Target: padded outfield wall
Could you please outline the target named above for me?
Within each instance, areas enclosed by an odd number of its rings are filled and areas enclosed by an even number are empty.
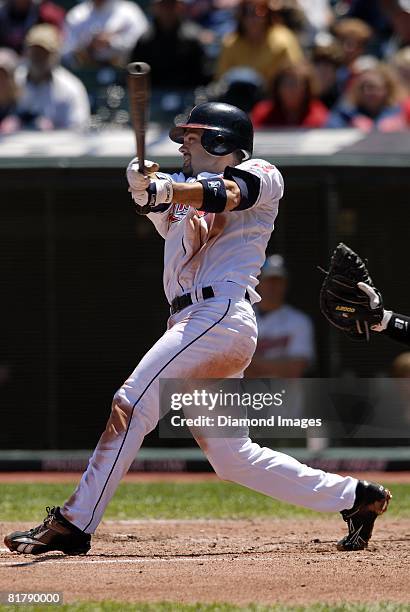
[[[0,363],[1,449],[92,448],[108,416],[112,395],[144,353],[163,332],[168,311],[162,288],[162,241],[149,221],[134,214],[127,189],[123,167],[132,155],[132,134],[127,131],[90,136],[26,134],[0,140],[0,262],[1,278]],[[268,252],[283,252],[290,268],[289,302],[311,314],[315,324],[318,355],[314,376],[337,376],[347,373],[370,377],[388,372],[391,361],[403,348],[379,337],[368,344],[351,343],[330,330],[318,311],[318,292],[323,277],[316,267],[327,264],[329,253],[341,239],[368,258],[371,274],[382,290],[386,305],[410,313],[408,246],[410,231],[410,134],[364,136],[354,130],[342,131],[261,133],[256,140],[256,155],[276,163],[284,174],[286,191]],[[149,136],[148,156],[161,162],[164,171],[178,167],[177,148],[153,129]],[[152,434],[149,444],[162,444]]]

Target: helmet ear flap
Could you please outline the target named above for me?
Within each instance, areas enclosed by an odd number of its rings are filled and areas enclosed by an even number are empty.
[[[201,141],[202,146],[209,154],[217,156],[224,156],[230,154],[238,148],[233,136],[226,132],[205,129],[202,136]]]

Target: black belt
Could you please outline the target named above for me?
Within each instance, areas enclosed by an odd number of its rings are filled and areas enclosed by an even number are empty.
[[[170,308],[171,315],[175,314],[187,307],[193,304],[192,298],[190,292],[181,296],[177,296],[172,300]],[[215,297],[214,290],[210,285],[201,289],[203,300],[206,300]],[[248,292],[246,289],[245,295],[245,299],[251,302],[250,297]]]

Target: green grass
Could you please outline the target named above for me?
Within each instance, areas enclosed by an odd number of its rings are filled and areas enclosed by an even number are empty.
[[[171,602],[160,602],[151,604],[145,603],[128,603],[108,601],[101,602],[87,602],[55,606],[53,609],[59,612],[237,612],[241,611],[250,612],[408,612],[409,604],[402,604],[385,602],[374,604],[333,604],[317,603],[309,605],[291,606],[277,605],[267,606],[256,604],[250,604],[243,607],[223,603],[201,604],[179,604]],[[19,607],[26,612],[49,612],[52,607],[43,605],[39,606],[24,606]],[[0,612],[15,612],[17,607],[0,605]]]
[[[333,517],[332,513],[319,513],[280,502],[231,483],[216,482],[181,483],[171,482],[158,482],[154,483],[125,483],[120,485],[104,516],[107,519],[173,519],[218,518],[222,519],[235,518],[274,518]],[[61,505],[74,489],[72,484],[34,484],[0,484],[0,521],[38,521],[43,518],[45,506]],[[410,484],[388,485],[394,496],[389,509],[389,517],[410,518]]]

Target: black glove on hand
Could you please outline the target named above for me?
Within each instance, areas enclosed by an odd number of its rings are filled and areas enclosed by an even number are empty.
[[[320,293],[320,307],[323,314],[331,324],[345,332],[351,338],[355,340],[369,340],[371,326],[378,326],[383,319],[384,309],[381,295],[374,285],[363,261],[356,253],[341,242],[335,250],[332,256],[329,269],[322,285]]]

